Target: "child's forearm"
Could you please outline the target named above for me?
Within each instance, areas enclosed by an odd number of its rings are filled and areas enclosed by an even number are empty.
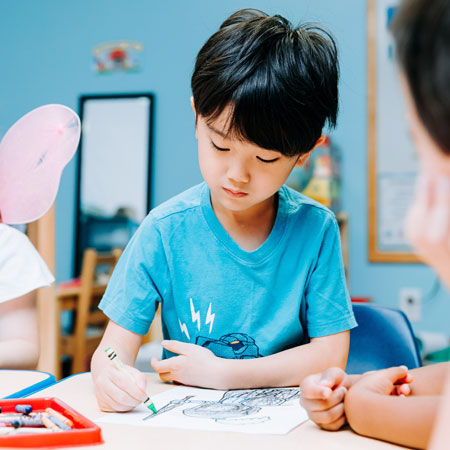
[[[435,396],[403,397],[384,395],[369,392],[355,395],[350,388],[345,399],[345,411],[348,422],[353,430],[359,434],[370,437],[379,439],[414,448],[426,448],[429,439],[439,403],[439,397]]]
[[[133,366],[140,346],[142,341],[142,336],[136,334],[124,329],[110,320],[101,341],[92,358],[91,363],[91,370],[94,380],[98,373],[100,373],[106,364],[111,364],[105,352],[106,348],[111,347],[117,353],[124,364]]]
[[[447,375],[450,367],[449,363],[439,363],[414,369],[410,371],[413,378],[411,385],[412,395],[442,395]]]
[[[325,345],[325,342],[314,342],[283,351],[266,357],[243,360],[223,360],[223,373],[221,378],[224,384],[223,389],[234,389],[291,386],[299,385],[305,377],[311,374],[320,372],[331,366],[336,366],[344,369],[347,357],[347,352],[344,345],[344,350],[338,350],[332,345]]]
[[[445,384],[444,394],[441,399],[438,416],[436,422],[434,426],[434,431],[429,446],[429,450],[440,450],[448,448],[449,436],[450,410],[450,371]]]

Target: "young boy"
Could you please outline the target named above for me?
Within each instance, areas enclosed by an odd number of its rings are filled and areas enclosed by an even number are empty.
[[[410,118],[410,128],[416,144],[421,164],[417,193],[407,221],[407,228],[410,239],[423,259],[434,268],[446,285],[450,288],[450,88],[448,83],[450,79],[450,4],[448,0],[405,0],[394,20],[394,35],[397,42],[398,59],[402,70],[402,83],[405,91]],[[310,418],[325,429],[337,430],[348,420],[351,427],[358,433],[415,448],[426,448],[442,396],[449,365],[444,363],[411,370],[408,376],[406,367],[396,367],[359,376],[348,376],[340,368],[332,368],[320,374],[307,377],[302,384],[302,405],[308,410]],[[447,413],[441,423],[434,444],[441,449],[448,448],[448,420],[450,416],[450,389],[446,401]],[[399,397],[391,394],[404,394]]]
[[[325,32],[311,26],[292,27],[284,18],[253,10],[241,10],[230,16],[199,51],[192,79],[192,104],[196,118],[199,162],[205,183],[190,189],[153,210],[145,220],[127,247],[116,268],[100,306],[111,320],[91,363],[98,403],[103,410],[129,411],[145,398],[145,376],[130,366],[137,383],[131,386],[128,379],[107,360],[104,349],[111,346],[126,364],[133,365],[143,335],[147,332],[158,304],[162,306],[165,359],[150,362],[163,380],[215,389],[231,389],[297,385],[306,375],[334,364],[345,367],[349,344],[349,331],[355,324],[344,278],[338,228],[333,214],[322,206],[283,186],[293,167],[302,165],[316,145],[320,144],[322,130],[326,122],[335,126],[338,104],[338,62],[334,40]],[[305,335],[306,324],[310,343],[301,345]]]

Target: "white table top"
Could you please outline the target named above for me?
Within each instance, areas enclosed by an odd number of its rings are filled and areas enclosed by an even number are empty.
[[[55,381],[53,376],[45,372],[26,370],[0,370],[0,398],[4,398],[14,394],[25,389],[28,390],[33,390],[33,386],[46,380],[48,380],[49,384]]]
[[[336,432],[328,432],[320,429],[311,422],[307,421],[286,435],[256,435],[240,433],[174,429],[136,427],[128,425],[101,424],[102,432],[105,443],[96,447],[100,449],[134,449],[146,447],[151,447],[156,450],[175,449],[218,450],[247,449],[270,450],[308,449],[319,450],[349,450],[353,449],[374,450],[391,450],[405,448],[380,441],[359,436],[348,429]],[[32,397],[57,397],[91,420],[95,420],[103,414],[99,409],[96,402],[93,383],[89,372],[67,378],[58,383],[32,395]],[[158,375],[148,373],[148,391],[152,396],[172,387],[172,385],[160,382]]]

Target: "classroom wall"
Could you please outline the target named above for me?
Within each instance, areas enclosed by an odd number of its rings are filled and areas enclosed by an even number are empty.
[[[414,325],[416,329],[446,332],[450,308],[449,295],[442,289],[435,295],[429,296],[434,284],[435,277],[431,270],[421,265],[391,264],[368,264],[367,257],[367,135],[366,1],[360,0],[265,0],[213,2],[205,0],[180,1],[130,0],[123,2],[116,0],[78,0],[74,2],[50,0],[2,0],[0,4],[0,41],[2,45],[2,68],[0,72],[0,137],[13,122],[29,110],[45,103],[62,103],[77,110],[79,94],[151,92],[155,95],[155,112],[152,202],[154,206],[201,180],[197,164],[193,114],[190,105],[190,77],[196,53],[207,38],[232,11],[244,7],[253,7],[284,15],[294,22],[306,20],[322,22],[332,30],[337,39],[341,56],[341,101],[339,123],[333,135],[334,142],[342,150],[343,205],[350,217],[350,289],[353,296],[368,296],[380,304],[398,306],[398,291],[403,286],[420,288],[424,295],[423,320]],[[64,170],[56,205],[57,279],[61,281],[72,276],[76,185],[76,160]],[[93,71],[92,48],[102,42],[119,39],[137,40],[144,43],[141,72],[98,75]]]

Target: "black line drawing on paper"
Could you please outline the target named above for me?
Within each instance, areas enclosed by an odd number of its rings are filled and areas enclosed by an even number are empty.
[[[210,419],[223,424],[253,424],[265,422],[271,420],[271,416],[257,417],[248,417],[259,412],[265,407],[281,406],[286,405],[294,399],[299,399],[301,391],[297,388],[266,388],[264,389],[250,389],[226,391],[220,400],[216,401],[196,400],[194,395],[189,395],[181,399],[177,399],[173,400],[158,410],[157,414],[151,414],[143,418],[143,421],[151,419],[179,407],[185,407],[182,411],[183,414],[190,417]]]

